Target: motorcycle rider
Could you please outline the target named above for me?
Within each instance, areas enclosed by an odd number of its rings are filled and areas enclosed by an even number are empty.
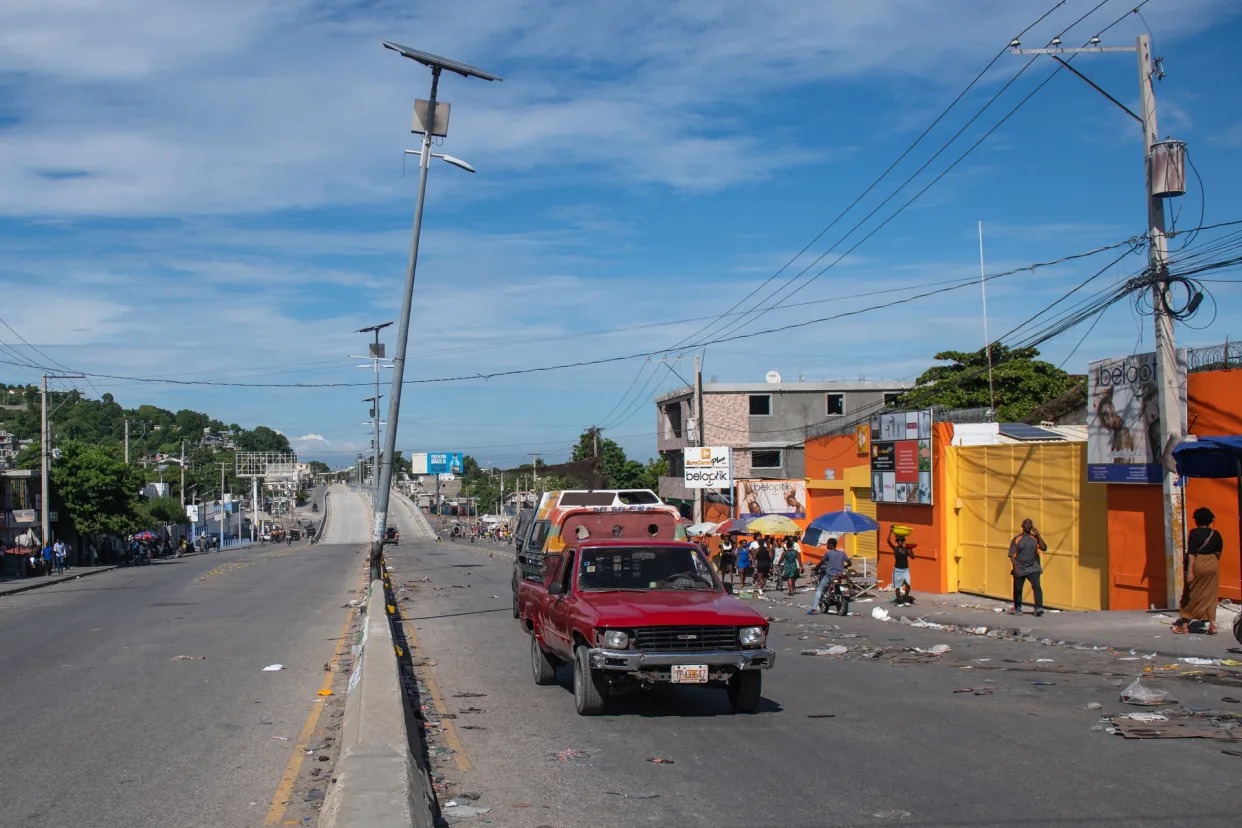
[[[837,545],[837,539],[829,538],[827,542],[827,550],[816,569],[822,572],[822,577],[815,594],[811,609],[807,612],[807,616],[816,614],[825,590],[838,578],[843,576],[852,563],[850,559]]]

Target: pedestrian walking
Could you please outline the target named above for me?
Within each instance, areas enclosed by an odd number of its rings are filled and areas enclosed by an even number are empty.
[[[738,571],[740,575],[741,587],[745,589],[747,578],[751,571],[752,561],[752,546],[757,550],[757,545],[754,540],[749,543],[745,543],[739,542],[737,562]]]
[[[767,580],[771,573],[773,561],[771,543],[771,538],[757,535],[758,541],[757,549],[752,550],[752,558],[755,571],[754,582],[759,594],[762,595],[767,584]]]
[[[732,536],[726,534],[721,540],[720,548],[721,570],[722,575],[728,574],[732,584],[737,570],[737,555]]]
[[[786,584],[788,595],[793,596],[795,592],[795,583],[801,569],[801,557],[794,538],[788,537],[776,563]]]
[[[1207,635],[1217,635],[1216,614],[1219,597],[1219,567],[1223,546],[1223,537],[1213,526],[1215,514],[1206,507],[1200,507],[1194,511],[1192,516],[1196,526],[1189,533],[1187,539],[1187,554],[1191,559],[1185,570],[1185,578],[1188,589],[1177,620],[1171,627],[1174,634],[1187,634],[1192,621],[1207,622]]]
[[[908,599],[912,586],[909,565],[910,558],[915,557],[913,548],[908,545],[906,537],[895,533],[890,525],[887,542],[894,557],[894,565],[892,577],[892,585],[894,592],[894,603],[903,603]]]
[[[45,544],[42,550],[42,560],[44,572],[48,577],[54,575],[54,551],[51,544]]]
[[[1031,519],[1027,518],[1022,521],[1022,532],[1012,539],[1008,555],[1011,561],[1013,582],[1013,605],[1010,614],[1021,615],[1024,585],[1029,581],[1032,587],[1034,600],[1035,616],[1039,617],[1043,615],[1043,593],[1041,583],[1042,570],[1040,552],[1047,552],[1047,546]]]
[[[57,574],[63,574],[66,568],[67,560],[67,548],[63,541],[58,539],[53,546],[54,561]]]

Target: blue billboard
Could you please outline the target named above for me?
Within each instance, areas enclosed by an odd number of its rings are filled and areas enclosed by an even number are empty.
[[[464,468],[464,456],[462,452],[427,452],[427,474],[443,474],[462,475]]]

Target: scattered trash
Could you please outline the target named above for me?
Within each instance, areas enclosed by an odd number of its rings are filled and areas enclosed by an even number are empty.
[[[931,648],[927,651],[935,655],[941,655],[950,651],[952,649],[946,644],[938,644],[931,647]]]
[[[1177,699],[1172,694],[1165,690],[1150,688],[1142,684],[1140,679],[1136,678],[1120,695],[1120,699],[1123,703],[1142,706],[1152,706],[1177,703]]]
[[[1164,715],[1156,713],[1140,712],[1125,714],[1124,718],[1135,721],[1147,723],[1161,722],[1168,721],[1168,717]]]
[[[656,764],[674,764],[674,760],[667,759],[659,757],[652,757],[647,759],[647,761]]]
[[[1231,703],[1235,704],[1242,703],[1242,700],[1239,700],[1238,698],[1226,696],[1221,699],[1222,702]]]
[[[807,714],[807,718],[814,719],[835,718],[836,714],[826,713],[818,713],[816,714]]]
[[[872,610],[871,615],[873,619],[883,621],[889,620],[891,614],[885,608],[876,606]]]
[[[189,655],[181,654],[173,657],[169,660],[182,661],[205,660],[207,656],[203,655]]]
[[[479,714],[487,712],[483,709],[473,707],[469,707],[459,711],[460,714]]]
[[[1057,682],[1047,681],[1034,681],[1030,683],[1034,686],[1055,686]]]
[[[1222,663],[1220,659],[1193,657],[1183,657],[1178,659],[1181,663],[1197,666],[1218,666]]]
[[[1055,659],[1047,658],[1042,658],[1038,659],[1034,659],[1036,663],[1053,663]]]
[[[284,669],[284,666],[281,664],[274,664],[263,667],[263,671],[268,672],[280,671]]]
[[[605,794],[619,796],[626,799],[646,800],[658,798],[661,794],[649,792],[644,792],[626,793],[614,791],[607,791]]]
[[[308,790],[304,798],[305,801],[318,801],[324,799],[324,792],[316,788],[313,788]]]
[[[469,692],[454,694],[453,698],[479,698],[484,697],[488,694]]]
[[[325,688],[318,691],[318,695],[324,697],[333,695],[333,691]]]
[[[554,754],[555,758],[559,761],[567,761],[581,759],[586,759],[590,758],[589,752],[571,748],[566,748]]]
[[[828,648],[823,648],[809,649],[800,651],[800,655],[813,656],[837,656],[842,655],[848,652],[848,648],[842,645],[834,645]]]
[[[1091,710],[1097,710],[1102,709],[1102,704],[1097,702],[1093,702],[1086,705],[1086,709]]]
[[[274,740],[283,741],[290,741],[290,737],[274,735],[270,737]]]

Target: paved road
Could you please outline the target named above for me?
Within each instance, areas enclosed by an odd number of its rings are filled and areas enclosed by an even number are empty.
[[[362,508],[343,508],[351,497],[342,487],[335,492],[328,538],[319,545],[265,546],[158,562],[149,567],[128,568],[0,599],[0,693],[6,713],[0,721],[0,824],[28,826],[175,826],[179,828],[262,825],[296,740],[313,706],[347,614],[341,607],[360,582],[359,544],[367,534]],[[281,672],[263,672],[265,665],[285,664]]]
[[[495,826],[714,826],[984,826],[1237,824],[1233,793],[1242,759],[1220,753],[1229,744],[1203,740],[1130,741],[1090,729],[1104,712],[1123,712],[1118,688],[1139,665],[1116,662],[1116,656],[964,636],[859,618],[807,619],[800,607],[758,602],[764,612],[785,619],[773,625],[778,664],[767,676],[762,711],[752,716],[731,716],[722,691],[678,689],[623,697],[609,716],[586,718],[575,716],[568,672],[562,669],[560,686],[536,687],[530,676],[527,639],[510,615],[508,547],[446,542],[398,546],[387,553],[419,660],[429,660],[419,671],[431,717],[431,757],[451,796],[475,791]],[[952,646],[951,654],[939,658],[907,654],[872,659],[799,656],[799,650],[835,642],[856,648]],[[1220,697],[1240,694],[1235,688],[1168,679],[1184,704],[1225,707]],[[809,622],[842,627],[835,631],[805,626]],[[1102,712],[1085,709],[1091,701],[1104,704]],[[953,692],[978,687],[989,695]],[[651,764],[654,757],[672,759],[674,764]],[[441,704],[457,718],[441,718]],[[567,748],[583,752],[557,759]]]

